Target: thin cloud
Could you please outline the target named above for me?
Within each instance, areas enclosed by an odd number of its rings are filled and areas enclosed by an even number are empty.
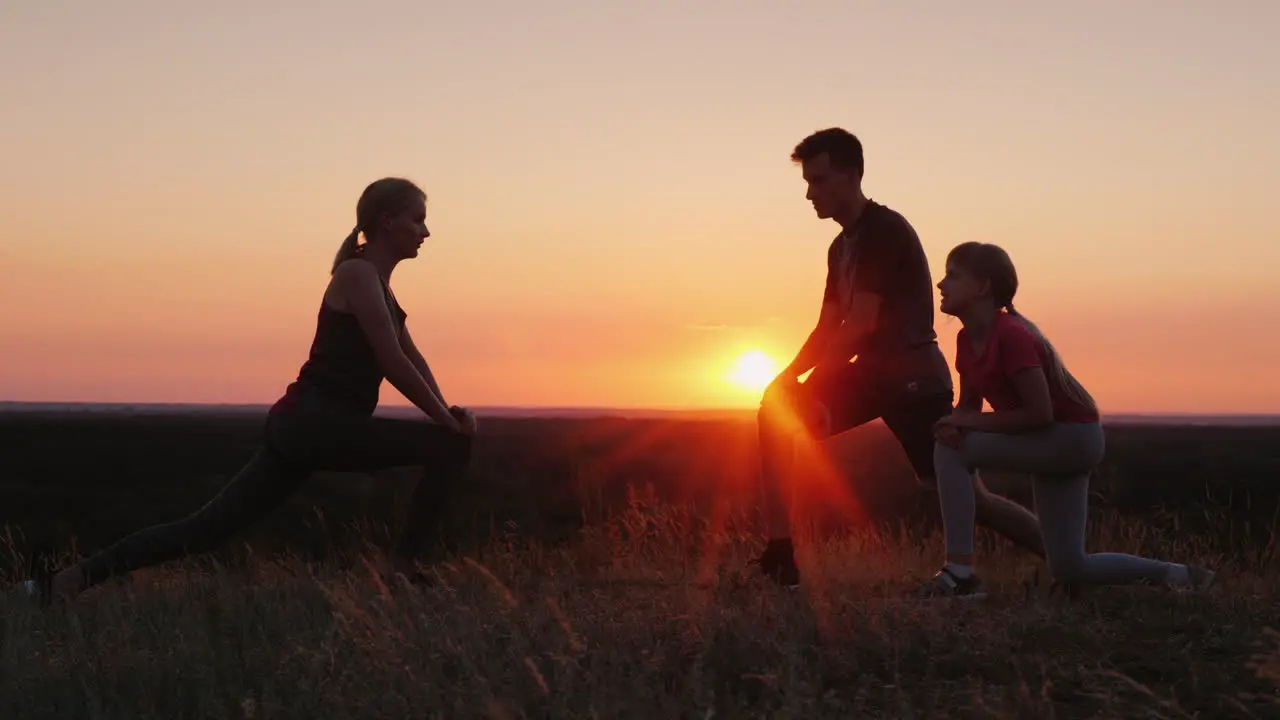
[[[710,332],[723,331],[757,330],[769,326],[776,325],[782,321],[781,317],[771,316],[762,322],[756,323],[737,323],[705,322],[688,324],[685,328],[695,331],[706,331]]]

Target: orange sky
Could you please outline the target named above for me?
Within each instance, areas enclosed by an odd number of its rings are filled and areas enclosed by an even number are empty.
[[[949,9],[934,4],[825,1],[768,4],[485,0],[448,7],[405,0],[322,10],[300,2],[177,4],[138,0],[127,9],[53,0],[6,7],[0,27],[0,268],[0,400],[271,403],[305,358],[331,255],[353,222],[355,199],[366,182],[386,174],[407,174],[429,190],[432,237],[422,257],[396,271],[396,290],[451,402],[466,404],[678,407],[740,405],[756,399],[721,379],[734,357],[756,347],[787,361],[816,318],[832,224],[814,219],[789,149],[814,128],[843,124],[867,143],[867,191],[914,222],[937,273],[949,247],[969,239],[996,241],[1011,250],[1023,283],[1018,305],[1048,332],[1075,371],[1109,411],[1280,412],[1280,311],[1278,223],[1263,201],[1280,186],[1280,47],[1268,37],[1280,23],[1280,6],[1248,2],[1083,2],[1059,6],[987,0]],[[949,358],[958,323],[939,316],[938,329]],[[404,402],[384,386],[384,403]]]

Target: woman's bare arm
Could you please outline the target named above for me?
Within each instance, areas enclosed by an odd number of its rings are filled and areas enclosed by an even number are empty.
[[[369,341],[379,365],[388,381],[410,401],[436,423],[461,431],[461,425],[453,416],[401,347],[385,297],[382,282],[373,266],[364,262],[350,262],[342,264],[335,273],[332,282],[348,311],[354,315]]]

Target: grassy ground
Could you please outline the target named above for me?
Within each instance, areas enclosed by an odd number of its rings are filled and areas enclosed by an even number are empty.
[[[384,579],[375,553],[314,565],[294,559],[255,558],[234,570],[196,562],[144,572],[97,588],[66,607],[41,611],[13,596],[0,599],[0,718],[722,718],[743,717],[1280,718],[1280,634],[1276,632],[1280,570],[1270,553],[1235,554],[1212,538],[1155,535],[1142,524],[1105,515],[1094,519],[1091,548],[1159,553],[1217,566],[1220,582],[1206,595],[1184,595],[1153,588],[1094,589],[1073,600],[1049,595],[1047,577],[1033,583],[1036,564],[997,540],[981,538],[982,571],[995,593],[985,604],[906,600],[903,596],[938,565],[941,538],[866,531],[804,544],[800,560],[807,586],[796,593],[765,587],[741,573],[757,542],[733,518],[716,528],[678,505],[638,500],[609,518],[588,524],[572,542],[544,547],[513,533],[438,566],[439,586],[422,590]]]

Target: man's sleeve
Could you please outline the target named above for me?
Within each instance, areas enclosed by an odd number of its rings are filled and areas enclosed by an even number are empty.
[[[836,250],[837,242],[832,243],[828,248],[827,257],[827,268],[826,279],[823,297],[823,304],[835,303],[839,303],[839,293],[837,279],[837,274],[839,270],[836,261]]]
[[[903,259],[910,244],[919,242],[915,232],[903,218],[891,217],[877,224],[860,250],[855,271],[854,283],[855,293],[870,293],[884,298],[897,286],[901,284],[900,276]]]

